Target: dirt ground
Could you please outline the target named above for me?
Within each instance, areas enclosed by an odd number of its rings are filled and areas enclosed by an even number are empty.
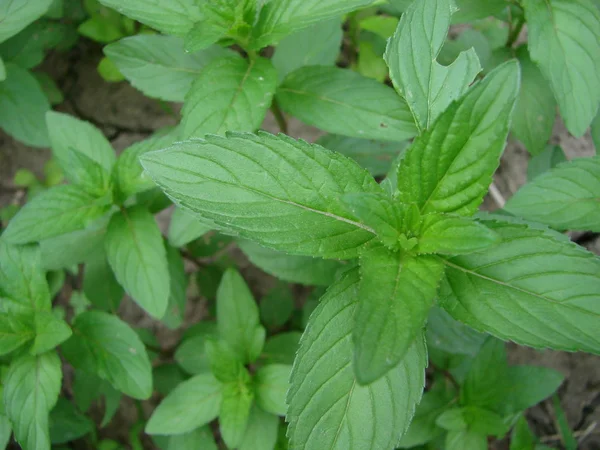
[[[41,68],[54,76],[65,95],[65,102],[56,109],[89,121],[101,128],[118,152],[149,135],[153,130],[176,123],[178,106],[165,104],[145,97],[126,82],[111,84],[104,82],[95,70],[101,55],[100,48],[94,44],[83,43],[67,54],[51,54]],[[569,422],[580,442],[580,449],[600,450],[600,357],[581,353],[572,354],[552,351],[538,351],[509,344],[510,360],[513,364],[531,364],[555,368],[564,374],[566,379],[559,392]],[[11,183],[16,169],[27,168],[41,175],[44,164],[50,156],[50,151],[29,148],[19,143],[0,131],[0,207],[19,199],[20,194]],[[508,198],[525,182],[528,154],[518,142],[511,140],[504,155],[495,183],[503,198]],[[530,423],[546,444],[560,449],[551,402],[545,402],[529,411],[528,416]],[[577,139],[568,134],[563,125],[557,122],[551,142],[561,145],[569,158],[593,155],[593,146],[589,136]],[[120,314],[136,326],[153,328],[158,333],[162,347],[170,347],[176,340],[179,334],[167,331],[146,316],[132,302],[125,302]],[[264,294],[275,281],[256,269],[251,269],[234,249],[234,257],[240,258],[245,268],[244,272],[256,294]],[[122,426],[132,422],[127,416],[135,414],[133,405],[124,404],[118,419],[102,433],[118,438],[126,436],[128,430]],[[312,141],[318,137],[320,132],[295,120],[289,120],[289,135]],[[185,322],[194,323],[204,315],[205,305],[198,301],[198,293],[190,291],[191,300]],[[585,245],[600,255],[600,241],[597,237],[586,240]],[[278,132],[277,125],[270,115],[263,126],[267,131]],[[491,210],[498,207],[497,202],[487,197],[484,207]],[[161,214],[160,222],[164,226],[168,220],[168,214]],[[506,444],[500,443],[496,448],[507,448]],[[145,442],[149,449],[151,443]]]

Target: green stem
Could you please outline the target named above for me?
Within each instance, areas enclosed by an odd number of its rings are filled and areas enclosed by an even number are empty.
[[[278,102],[274,99],[271,106],[271,110],[273,113],[280,129],[282,133],[287,134],[288,134],[288,128],[286,119],[284,115],[279,106]]]
[[[521,33],[523,27],[525,23],[525,19],[521,18],[516,22],[516,24],[512,29],[509,34],[506,45],[507,48],[512,48],[514,44],[518,38]]]

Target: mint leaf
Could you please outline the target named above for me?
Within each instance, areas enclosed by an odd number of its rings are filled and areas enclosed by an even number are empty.
[[[38,246],[12,246],[7,244],[4,239],[0,239],[0,296],[2,300],[3,310],[16,312],[51,311],[51,300],[48,286],[45,275],[40,266],[40,251]]]
[[[35,330],[32,330],[28,315],[0,313],[0,355],[4,355],[9,353],[23,345],[31,340],[35,337]]]
[[[422,213],[441,212],[451,212],[461,215],[471,215],[476,212],[492,180],[492,176],[499,163],[499,158],[504,148],[512,111],[515,103],[519,85],[519,69],[515,60],[503,64],[489,74],[456,103],[452,104],[426,132],[417,138],[406,152],[398,173],[399,200],[405,203],[416,203]]]
[[[567,161],[564,151],[559,145],[548,145],[543,151],[530,159],[527,168],[527,180],[531,181],[540,175],[555,167],[559,164]]]
[[[482,408],[471,406],[455,408],[447,410],[438,417],[436,421],[437,425],[449,431],[465,431],[473,434],[486,436],[489,435],[494,435],[499,437],[505,434],[508,428],[504,422],[502,417],[495,413]]]
[[[222,385],[210,374],[202,374],[180,383],[158,406],[154,411],[147,424],[145,430],[147,434],[174,435],[189,432],[208,423],[217,417],[221,402],[221,393]]]
[[[600,151],[600,109],[599,111],[591,125],[591,133],[595,148],[596,148],[596,152]]]
[[[456,255],[470,253],[482,250],[499,243],[500,239],[494,232],[481,223],[461,217],[443,214],[429,214],[424,217],[416,251],[419,253],[432,253]]]
[[[171,246],[165,242],[169,273],[170,287],[170,294],[167,309],[162,321],[169,329],[178,329],[183,323],[187,300],[186,294],[188,285],[188,277],[185,272],[185,268],[183,258],[179,250]]]
[[[407,354],[415,341],[422,339],[421,331],[436,295],[437,287],[443,271],[443,265],[434,256],[424,256],[414,257],[407,254],[391,252],[378,244],[365,251],[360,258],[360,266],[361,280],[359,284],[358,295],[360,300],[356,313],[356,322],[353,335],[355,349],[354,368],[358,382],[363,386],[375,381],[399,364]]]
[[[85,295],[96,308],[116,314],[124,294],[124,290],[117,280],[108,262],[104,249],[101,247],[90,254],[85,263],[83,286],[83,291]]]
[[[71,173],[71,158],[70,153],[74,151],[82,153],[97,163],[109,173],[116,159],[115,153],[110,143],[104,136],[101,131],[91,124],[66,114],[51,111],[46,114],[46,121],[49,132],[53,154],[67,178],[75,184],[78,179],[77,175]]]
[[[219,450],[216,444],[210,427],[204,426],[189,432],[168,437],[168,447],[164,450],[195,450],[199,449],[206,450]]]
[[[277,46],[272,59],[273,65],[277,69],[280,81],[288,74],[301,67],[310,65],[333,66],[339,55],[343,37],[342,20],[338,17],[333,19],[319,22],[284,38]]]
[[[159,35],[140,34],[122,39],[106,46],[103,51],[133,86],[141,91],[147,96],[168,101],[183,102],[193,82],[202,71],[205,66],[215,59],[232,54],[228,50],[215,46],[192,54],[185,51],[183,40],[176,37]]]
[[[110,173],[98,163],[85,154],[75,150],[69,146],[67,157],[68,171],[67,176],[70,182],[81,188],[86,192],[96,197],[101,197],[109,192],[111,180]]]
[[[456,4],[458,7],[458,11],[452,16],[452,24],[471,22],[491,16],[495,16],[501,14],[507,5],[505,0],[456,0]]]
[[[261,58],[249,61],[236,56],[217,59],[206,66],[191,87],[182,110],[181,137],[185,139],[193,137],[203,137],[207,134],[223,134],[227,131],[253,131],[259,128],[270,105],[277,84],[277,74],[269,60]]]
[[[438,349],[451,354],[457,354],[473,356],[477,355],[487,335],[478,332],[467,326],[455,320],[443,309],[435,305],[430,311],[427,322],[426,339],[428,347]]]
[[[250,411],[244,437],[239,446],[239,450],[271,450],[275,448],[277,438],[279,422],[279,417],[265,412],[260,408],[254,404]]]
[[[555,393],[565,378],[561,373],[549,368],[530,366],[512,366],[508,368],[508,389],[505,396],[499,405],[498,412],[506,416],[507,415],[521,412],[541,402]]]
[[[253,30],[253,48],[258,49],[277,42],[287,35],[304,28],[312,24],[336,17],[373,3],[373,0],[331,0],[324,2],[317,0],[280,0],[267,2],[260,12],[258,21]]]
[[[228,269],[223,276],[217,292],[217,324],[220,337],[228,343],[239,359],[245,363],[253,362],[260,355],[264,342],[265,330],[260,324],[258,307],[246,283],[239,273],[233,269]],[[259,342],[257,347],[257,338]]]
[[[169,243],[175,247],[182,247],[195,240],[201,237],[212,229],[212,225],[197,219],[193,214],[179,208],[175,208],[171,217],[168,232]]]
[[[194,0],[179,0],[175,2],[171,0],[155,0],[150,3],[146,0],[128,0],[124,2],[120,0],[98,0],[104,5],[114,9],[124,15],[147,25],[166,34],[171,34],[180,36],[184,36],[191,28],[195,22],[201,20],[202,16],[199,3]]]
[[[288,365],[276,364],[262,366],[256,373],[254,382],[255,384],[256,401],[259,407],[265,411],[276,415],[285,416],[287,410],[286,395],[289,385],[290,374],[292,367]]]
[[[544,150],[548,141],[551,137],[556,114],[556,101],[548,83],[537,66],[531,60],[526,47],[522,46],[517,51],[517,55],[521,69],[521,86],[518,99],[513,116],[512,130],[515,135],[525,146],[531,155],[538,155]]]
[[[7,63],[5,67],[6,73],[6,79],[0,83],[0,128],[20,141],[28,145],[36,147],[47,147],[49,143],[48,131],[45,125],[45,114],[50,109],[50,105],[39,83],[30,72],[12,63]]]
[[[61,346],[63,354],[76,369],[88,370],[111,383],[116,389],[136,399],[148,399],[152,392],[152,378],[151,367],[145,347],[136,333],[124,322],[117,317],[104,312],[88,311],[77,316],[73,324],[73,336]]]
[[[353,355],[352,332],[355,325],[355,311],[358,304],[357,290],[359,278],[357,269],[347,273],[329,289],[313,313],[303,336],[291,377],[291,384],[287,399],[289,406],[287,419],[289,423],[288,434],[291,447],[309,450],[327,450],[332,449],[365,450],[372,447],[372,442],[378,442],[379,448],[393,448],[407,428],[424,389],[424,369],[427,363],[426,352],[423,341],[417,338],[400,364],[377,381],[367,386],[358,385],[352,366]]]
[[[592,254],[562,238],[558,239],[555,233],[518,224],[487,221],[483,223],[503,238],[501,243],[482,252],[453,258],[446,261],[446,277],[441,286],[440,295],[442,306],[455,318],[480,331],[486,331],[500,338],[535,347],[547,347],[570,351],[580,350],[600,354],[600,337],[597,332],[597,317],[600,312],[599,303],[592,301],[600,290],[600,261]]]
[[[116,277],[127,293],[149,314],[156,318],[162,318],[167,308],[168,304],[170,285],[167,258],[160,231],[152,215],[141,206],[122,210],[122,211],[113,215],[108,226],[105,242],[106,255]]]
[[[7,416],[3,414],[0,414],[0,448],[6,448],[8,445],[12,435],[12,426]],[[274,417],[276,416],[271,416]]]
[[[333,258],[351,258],[357,256],[357,248],[374,236],[372,229],[351,219],[336,199],[348,192],[376,192],[381,189],[368,174],[351,160],[316,145],[294,140],[283,135],[275,136],[262,132],[257,135],[245,134],[229,134],[227,138],[208,135],[205,140],[195,140],[176,144],[164,151],[147,154],[141,157],[142,164],[161,188],[180,205],[228,229],[271,248],[295,254]],[[253,176],[257,171],[265,175],[259,177]],[[318,196],[314,193],[318,182]]]
[[[223,385],[222,394],[222,400],[219,415],[219,427],[223,440],[228,448],[238,448],[244,437],[253,401],[254,395],[249,385],[250,378],[246,371],[246,376],[237,381],[230,382]]]
[[[450,66],[442,66],[437,61],[437,57],[446,39],[451,17],[455,7],[451,0],[425,0],[412,3],[402,16],[395,33],[388,42],[385,54],[385,59],[390,69],[390,76],[396,89],[405,99],[420,130],[429,129],[435,120],[448,106],[453,101],[460,97],[481,70],[478,58],[473,48],[461,53]]]
[[[292,365],[297,351],[301,333],[296,331],[280,333],[267,339],[262,355],[265,359],[265,364],[285,364]]]
[[[82,437],[91,432],[95,429],[95,425],[93,421],[78,411],[73,403],[66,399],[61,397],[50,413],[49,422],[50,427],[49,431],[52,444],[63,444]]]
[[[389,142],[354,138],[338,135],[328,134],[318,139],[316,143],[326,148],[343,154],[355,160],[358,164],[366,169],[374,176],[378,176],[385,175],[390,168],[395,158],[405,150],[408,145],[408,142]]]
[[[521,416],[517,422],[513,430],[511,435],[510,446],[510,450],[535,450],[535,446],[536,440],[528,425],[527,420],[524,416]]]
[[[526,0],[522,2],[528,26],[528,44],[531,58],[539,67],[551,86],[568,130],[578,138],[583,135],[597,113],[600,102],[600,10],[589,0],[581,0],[575,3],[567,0]]]
[[[65,321],[58,318],[51,312],[39,311],[35,314],[33,323],[35,331],[35,337],[29,352],[33,355],[38,355],[53,349],[66,340],[72,335],[71,329]]]
[[[541,175],[521,188],[506,204],[505,210],[512,214],[534,221],[546,224],[563,231],[568,229],[600,231],[600,155],[592,158],[579,158],[572,161],[563,163]]]
[[[3,3],[0,7],[0,42],[4,41],[10,37],[16,34],[32,22],[44,14],[52,4],[53,0],[41,0],[33,2],[26,0],[12,0]]]
[[[360,138],[366,138],[390,141],[402,141],[417,135],[413,118],[405,101],[393,93],[392,89],[372,79],[364,77],[350,70],[335,67],[307,66],[299,69],[289,74],[277,90],[277,99],[284,110],[307,124],[312,125],[329,132]]]
[[[242,363],[242,361],[225,340],[208,339],[204,345],[206,354],[210,364],[211,371],[216,379],[224,383],[234,382],[244,375],[248,375],[247,370]]]
[[[459,430],[453,430],[447,433],[445,441],[445,450],[462,450],[466,448],[473,450],[488,450],[488,443],[487,436],[482,433],[477,433],[464,429]]]
[[[85,228],[108,211],[111,207],[109,197],[98,198],[73,185],[59,185],[41,193],[26,204],[11,221],[2,237],[13,244],[21,244],[38,241]]]
[[[4,409],[13,426],[14,435],[16,440],[24,449],[50,450],[50,442],[48,426],[48,418],[49,412],[57,401],[61,386],[62,373],[60,360],[56,352],[48,352],[38,356],[25,355],[13,360],[3,380]]]

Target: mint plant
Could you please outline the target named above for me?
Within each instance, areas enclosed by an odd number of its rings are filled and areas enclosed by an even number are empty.
[[[229,449],[392,449],[396,448],[487,449],[489,440],[510,436],[512,450],[543,448],[527,424],[524,411],[556,393],[564,377],[550,368],[508,365],[505,341],[537,348],[600,353],[600,260],[561,231],[600,232],[600,161],[597,156],[567,161],[560,147],[548,146],[558,108],[568,130],[577,137],[589,130],[598,147],[600,91],[600,11],[592,0],[453,1],[289,0],[148,1],[13,2],[0,12],[0,52],[9,74],[5,82],[25,83],[48,47],[60,47],[67,38],[35,49],[35,65],[16,44],[26,42],[28,28],[66,16],[69,2],[85,12],[77,29],[84,36],[105,43],[102,73],[113,81],[122,75],[135,89],[161,102],[182,102],[179,124],[160,130],[118,154],[98,127],[67,114],[50,110],[48,100],[30,100],[39,86],[0,89],[1,126],[30,145],[50,145],[58,172],[41,184],[31,172],[20,172],[14,183],[28,189],[27,203],[6,212],[0,243],[0,449],[12,439],[25,450],[51,449],[76,440],[91,448]],[[529,181],[494,214],[479,211],[497,170],[510,132],[530,152]],[[122,400],[136,404],[126,442],[107,439],[103,430],[121,411]],[[281,280],[265,295],[258,295],[254,277],[231,249],[237,246],[252,265]],[[314,143],[292,138],[290,115],[327,133]],[[121,305],[126,293],[153,326],[139,328]],[[203,319],[191,324],[186,310],[197,293],[205,299]],[[555,396],[557,421],[565,442],[574,442]],[[277,135],[260,130],[270,109],[282,133]],[[180,331],[168,345],[159,339],[161,327]],[[174,204],[168,228],[154,219]],[[447,38],[452,25],[465,23],[455,38]]]

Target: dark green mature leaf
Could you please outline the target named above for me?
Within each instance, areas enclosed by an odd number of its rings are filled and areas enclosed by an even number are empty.
[[[363,386],[371,383],[396,367],[406,356],[416,340],[422,339],[421,332],[429,311],[435,298],[438,284],[443,272],[443,264],[435,257],[426,255],[415,257],[401,253],[393,253],[382,246],[378,245],[365,251],[360,258],[360,267],[361,279],[358,291],[360,300],[356,313],[356,323],[353,333],[355,349],[354,368],[358,382]]]
[[[343,33],[340,17],[319,22],[284,38],[277,46],[272,59],[273,65],[277,69],[280,81],[289,73],[301,67],[311,65],[331,66],[335,64],[341,49]]]
[[[250,412],[244,437],[239,447],[239,450],[270,450],[274,449],[276,444],[279,421],[277,416],[265,412],[255,404],[254,404]]]
[[[61,346],[63,354],[75,368],[90,371],[111,383],[116,389],[136,399],[146,399],[152,394],[152,376],[150,362],[144,345],[136,333],[124,322],[117,317],[104,312],[88,311],[77,316],[73,325],[73,336]]]
[[[160,231],[153,216],[145,209],[141,207],[129,208],[113,215],[108,226],[105,242],[106,255],[116,277],[127,293],[147,312],[155,318],[162,318],[168,306],[170,286],[170,281],[167,258]]]
[[[187,96],[182,112],[181,137],[185,139],[193,137],[203,137],[207,134],[223,134],[227,131],[253,131],[259,128],[271,103],[277,82],[277,74],[270,61],[261,57],[248,61],[236,56],[217,59],[206,66],[193,84]]]
[[[48,352],[39,356],[25,355],[13,360],[3,381],[4,409],[13,426],[16,441],[25,449],[50,450],[50,440],[48,426],[48,418],[49,412],[56,403],[60,391],[62,375],[60,360],[56,352]]]
[[[5,64],[6,79],[0,83],[0,127],[9,134],[28,145],[36,147],[47,147],[49,143],[48,131],[45,125],[45,113],[50,110],[50,105],[39,83],[30,72],[12,63]]]
[[[458,11],[452,16],[452,24],[470,22],[499,14],[507,7],[506,0],[456,0],[456,4],[458,7]]]
[[[38,355],[53,349],[66,340],[72,335],[71,329],[65,321],[56,317],[53,312],[39,311],[34,315],[33,325],[35,333],[35,337],[29,352],[33,355]]]
[[[357,161],[359,165],[365,168],[374,176],[378,176],[385,175],[390,168],[395,158],[405,150],[408,145],[408,142],[388,142],[354,138],[339,135],[329,134],[318,139],[316,143],[326,148],[343,154]]]
[[[504,147],[512,112],[518,92],[519,82],[519,68],[515,60],[503,64],[493,71],[456,103],[452,104],[439,118],[432,127],[416,139],[406,153],[399,170],[398,177],[399,199],[405,203],[416,203],[423,213],[440,212],[450,212],[461,215],[471,215],[475,213],[490,185]]]
[[[527,168],[527,180],[531,181],[535,178],[555,167],[561,163],[567,161],[564,151],[559,145],[548,145],[543,151],[530,159]]]
[[[237,244],[253,264],[262,270],[284,281],[308,285],[327,286],[333,283],[335,276],[339,269],[343,267],[340,262],[332,260],[325,260],[318,258],[291,255],[266,248],[254,242],[246,240],[239,240]]]
[[[169,226],[168,235],[169,243],[175,247],[182,247],[202,236],[213,228],[211,225],[199,220],[192,214],[180,208],[176,208],[173,212]]]
[[[81,437],[94,430],[95,425],[93,421],[77,410],[74,404],[64,398],[59,398],[57,403],[50,413],[49,427],[50,439],[53,444],[63,444]]]
[[[420,253],[432,253],[456,255],[472,253],[489,247],[499,243],[501,239],[495,233],[484,225],[472,220],[456,216],[441,214],[431,214],[424,217],[416,251]]]
[[[116,313],[124,294],[124,290],[117,280],[107,260],[106,253],[102,247],[96,251],[91,253],[85,264],[83,284],[83,291],[86,297],[93,303],[95,307],[108,312]]]
[[[133,86],[148,96],[168,101],[183,102],[193,82],[202,71],[205,66],[216,59],[233,53],[220,47],[210,47],[199,52],[191,53],[184,51],[183,40],[170,36],[141,34],[125,38],[104,47],[104,52]]]
[[[162,321],[169,329],[178,329],[183,324],[187,300],[186,296],[188,284],[188,277],[185,272],[185,268],[183,258],[179,250],[171,246],[165,242],[169,272],[170,288],[169,300],[167,309]]]
[[[189,432],[208,423],[217,417],[221,402],[221,384],[210,374],[201,374],[181,383],[164,399],[154,411],[144,430],[147,434],[174,435]]]
[[[77,186],[71,185],[59,185],[41,193],[34,198],[23,207],[11,221],[2,237],[13,244],[21,244],[38,241],[85,228],[92,224],[97,219],[109,211],[112,205],[108,196],[98,198]]]
[[[541,402],[552,395],[559,387],[565,379],[561,373],[549,368],[530,366],[513,366],[508,368],[508,389],[505,396],[500,403],[497,411],[505,416],[523,411]]]
[[[486,338],[486,335],[478,332],[467,326],[455,320],[442,308],[435,306],[430,310],[428,318],[426,334],[428,348],[435,348],[451,354],[462,354],[471,356],[475,356],[478,352]]]
[[[551,137],[556,114],[556,101],[548,83],[536,65],[531,61],[526,46],[522,46],[517,51],[517,55],[521,69],[521,86],[519,96],[513,116],[512,130],[515,135],[525,146],[532,155],[538,155],[545,149],[548,141]]]
[[[600,155],[592,158],[581,158],[560,164],[555,168],[541,175],[521,188],[507,203],[505,207],[506,211],[532,221],[540,222],[561,230],[571,229],[582,230],[600,231]]]
[[[254,49],[259,49],[271,44],[277,43],[282,38],[294,32],[307,27],[314,23],[337,17],[354,10],[371,4],[374,0],[331,0],[324,2],[317,0],[277,0],[267,2],[261,11],[258,21],[253,30],[254,40],[252,44]]]
[[[407,428],[415,408],[421,397],[424,384],[424,369],[427,363],[426,350],[422,340],[417,339],[400,364],[381,379],[367,386],[358,385],[352,366],[353,355],[352,332],[355,325],[355,311],[358,305],[357,291],[359,278],[357,269],[347,273],[329,289],[312,315],[311,320],[302,338],[299,352],[292,371],[291,384],[287,398],[289,406],[287,420],[290,424],[288,430],[291,447],[309,450],[353,450],[372,449],[374,443],[380,448],[393,448]]]
[[[364,77],[353,71],[336,67],[308,66],[299,69],[289,74],[278,89],[277,99],[284,110],[304,122],[329,132],[360,138],[366,138],[389,141],[403,141],[416,135],[417,131],[410,109],[405,101],[393,93],[392,89],[372,79]]]
[[[166,34],[171,34],[179,36],[184,36],[192,27],[194,23],[202,19],[200,3],[194,0],[128,0],[124,2],[120,0],[98,0],[104,5],[114,9],[126,16],[132,18]]]
[[[219,415],[219,427],[223,440],[228,448],[238,448],[244,437],[254,397],[254,394],[249,386],[250,376],[246,373],[245,377],[239,380],[227,383],[223,385],[222,394],[222,400]]]
[[[217,292],[217,324],[220,337],[228,344],[240,360],[245,363],[253,362],[260,355],[264,342],[265,330],[260,324],[258,307],[246,283],[239,273],[232,269],[228,269],[223,276]]]
[[[298,347],[301,334],[300,332],[293,331],[278,334],[267,339],[262,355],[265,359],[265,363],[270,364],[292,364],[294,360]]]
[[[160,187],[177,203],[203,217],[213,220],[224,228],[239,232],[241,236],[258,241],[269,247],[295,254],[333,258],[356,258],[358,247],[374,237],[373,230],[351,219],[336,200],[346,192],[378,192],[380,188],[371,176],[351,160],[316,145],[294,140],[283,135],[275,136],[265,133],[256,134],[229,134],[227,138],[210,136],[203,140],[195,140],[176,144],[167,150],[144,155],[141,159],[143,165]]]
[[[287,410],[286,395],[289,385],[290,374],[292,367],[291,365],[275,364],[272,364],[261,367],[256,373],[254,383],[257,404],[265,411],[276,415],[285,416]]]
[[[583,135],[597,113],[600,102],[600,11],[591,0],[581,0],[574,2],[567,0],[526,0],[522,2],[528,26],[528,42],[531,58],[539,67],[551,86],[568,130],[578,138]]]
[[[280,327],[290,320],[295,309],[293,296],[289,286],[284,283],[279,283],[264,296],[260,302],[260,313],[261,321],[268,327]]]
[[[482,69],[474,49],[461,53],[450,66],[442,66],[437,61],[437,57],[446,39],[452,13],[455,7],[451,0],[423,0],[413,2],[401,18],[395,33],[389,40],[385,54],[385,59],[390,69],[390,76],[397,91],[403,96],[412,112],[419,130],[429,129],[435,120],[448,106],[453,101],[460,97],[468,88],[470,84]]]
[[[111,145],[101,131],[88,122],[83,121],[67,114],[51,111],[46,114],[46,121],[51,141],[53,154],[66,176],[71,182],[76,183],[78,179],[76,173],[71,173],[72,162],[71,152],[75,151],[83,154],[97,163],[109,173],[116,159],[115,153]]]
[[[547,347],[570,351],[580,350],[600,354],[600,337],[597,331],[597,324],[600,311],[600,259],[585,250],[552,232],[523,225],[504,222],[485,221],[484,224],[501,236],[502,243],[478,253],[452,258],[444,262],[446,266],[446,277],[441,287],[440,298],[442,305],[453,317],[480,331],[486,331],[500,338],[535,347]]]
[[[4,239],[0,239],[0,292],[2,311],[26,312],[37,311],[51,311],[51,300],[48,285],[44,273],[41,269],[40,258],[40,251],[38,246],[12,246],[7,244]]]
[[[39,0],[35,1],[21,0],[8,0],[0,4],[0,42],[4,41],[10,37],[16,34],[32,22],[44,14],[50,6],[53,0]]]

